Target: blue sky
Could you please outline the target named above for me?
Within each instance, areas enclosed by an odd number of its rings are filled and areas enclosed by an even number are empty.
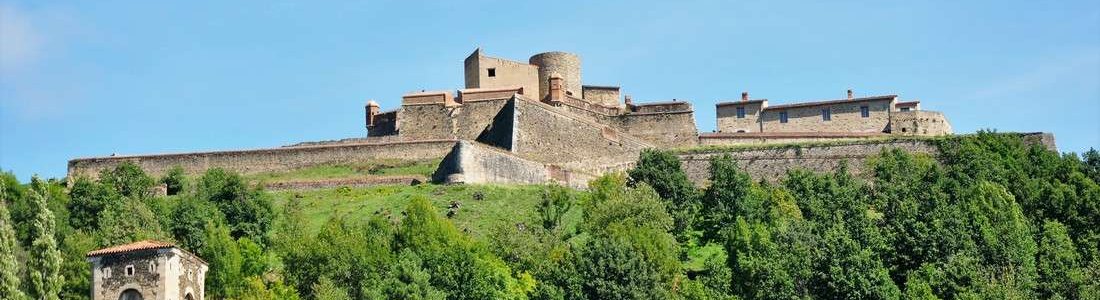
[[[410,1],[258,2],[190,1],[151,3],[160,1],[0,1],[0,167],[26,180],[34,173],[46,177],[64,177],[67,160],[77,157],[271,147],[304,141],[364,136],[362,104],[373,98],[387,110],[397,106],[403,93],[423,89],[461,89],[463,58],[480,45],[489,55],[523,61],[533,53],[558,50],[581,54],[586,84],[619,85],[637,101],[684,99],[694,102],[699,130],[709,132],[715,127],[714,102],[738,98],[742,90],[775,104],[807,100],[842,98],[849,87],[858,95],[897,94],[904,100],[920,99],[924,109],[946,112],[957,133],[989,128],[1001,131],[1053,131],[1061,151],[1081,152],[1100,143],[1100,1],[718,1],[712,2],[480,1],[416,2]]]

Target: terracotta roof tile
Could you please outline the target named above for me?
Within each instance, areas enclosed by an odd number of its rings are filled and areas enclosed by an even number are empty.
[[[897,101],[896,106],[900,107],[907,106],[915,106],[919,104],[921,102],[919,101],[908,101],[904,102],[898,102]]]
[[[137,242],[105,248],[88,252],[86,256],[90,257],[121,253],[143,250],[147,250],[169,248],[175,247],[176,246],[170,243],[152,240],[144,240]]]
[[[752,99],[750,100],[738,100],[724,101],[716,103],[716,106],[740,105],[757,103],[761,103],[769,100],[767,99]]]

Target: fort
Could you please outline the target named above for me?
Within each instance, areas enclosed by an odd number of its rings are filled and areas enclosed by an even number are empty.
[[[701,147],[780,144],[831,141],[852,141],[848,146],[826,146],[809,152],[818,162],[809,164],[806,158],[787,157],[779,167],[762,168],[754,158],[790,155],[768,150],[741,150],[737,157],[746,161],[743,168],[764,179],[785,168],[800,167],[827,169],[841,159],[860,159],[883,147],[901,147],[916,151],[931,151],[906,137],[930,137],[954,134],[951,125],[941,112],[922,110],[920,101],[901,100],[898,95],[856,96],[851,89],[841,99],[795,102],[773,105],[766,99],[752,99],[746,91],[737,100],[716,102],[716,131],[701,133],[697,128],[693,104],[683,100],[635,102],[630,95],[622,94],[619,86],[591,85],[582,81],[582,57],[568,52],[548,52],[533,55],[525,62],[488,56],[478,48],[463,61],[464,88],[456,90],[420,91],[403,95],[400,106],[385,111],[373,100],[364,105],[366,136],[336,141],[309,142],[269,149],[79,158],[68,162],[69,177],[82,176],[95,177],[99,171],[129,161],[157,176],[178,165],[191,174],[217,167],[248,174],[296,169],[315,165],[352,163],[372,159],[441,160],[431,180],[441,183],[532,183],[555,182],[581,187],[594,176],[631,167],[643,149],[689,149]],[[709,155],[682,151],[681,159],[695,179],[703,178],[698,161]]]

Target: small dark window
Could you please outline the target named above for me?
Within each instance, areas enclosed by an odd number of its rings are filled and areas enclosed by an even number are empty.
[[[788,116],[787,112],[783,111],[785,112],[780,112],[779,115],[780,123],[787,123],[788,121]]]
[[[737,118],[744,118],[745,116],[745,108],[743,107],[737,107],[737,112],[736,110]]]
[[[900,111],[905,112],[910,111],[910,108],[908,107],[904,107],[900,109]]]
[[[488,77],[494,77],[496,76],[496,72],[495,68],[488,68]]]
[[[132,265],[128,265],[127,267],[126,265],[125,271],[127,276],[133,276],[134,274],[134,268]]]
[[[867,106],[861,106],[860,108],[862,117],[865,118],[869,117],[869,107]]]
[[[830,121],[831,119],[831,113],[829,109],[822,109],[822,117],[823,121]]]

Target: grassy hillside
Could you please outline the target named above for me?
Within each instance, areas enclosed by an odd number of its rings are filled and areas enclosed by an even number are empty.
[[[441,160],[408,161],[404,160],[388,159],[390,160],[375,160],[352,164],[321,165],[281,172],[264,173],[246,176],[247,179],[264,182],[339,179],[379,176],[412,175],[430,176]]]
[[[458,185],[450,186],[423,184],[414,186],[381,186],[358,188],[345,187],[304,191],[285,191],[273,192],[275,208],[282,207],[293,198],[299,198],[308,221],[307,230],[314,232],[333,216],[342,215],[354,220],[366,220],[375,214],[382,213],[400,214],[414,196],[426,196],[442,215],[448,212],[451,202],[456,201],[461,205],[452,220],[459,229],[468,230],[470,234],[476,237],[483,237],[495,226],[514,226],[518,223],[524,223],[529,226],[535,226],[536,211],[535,207],[541,198],[543,185]],[[575,209],[569,213],[569,219],[575,221],[579,218],[579,209]]]

